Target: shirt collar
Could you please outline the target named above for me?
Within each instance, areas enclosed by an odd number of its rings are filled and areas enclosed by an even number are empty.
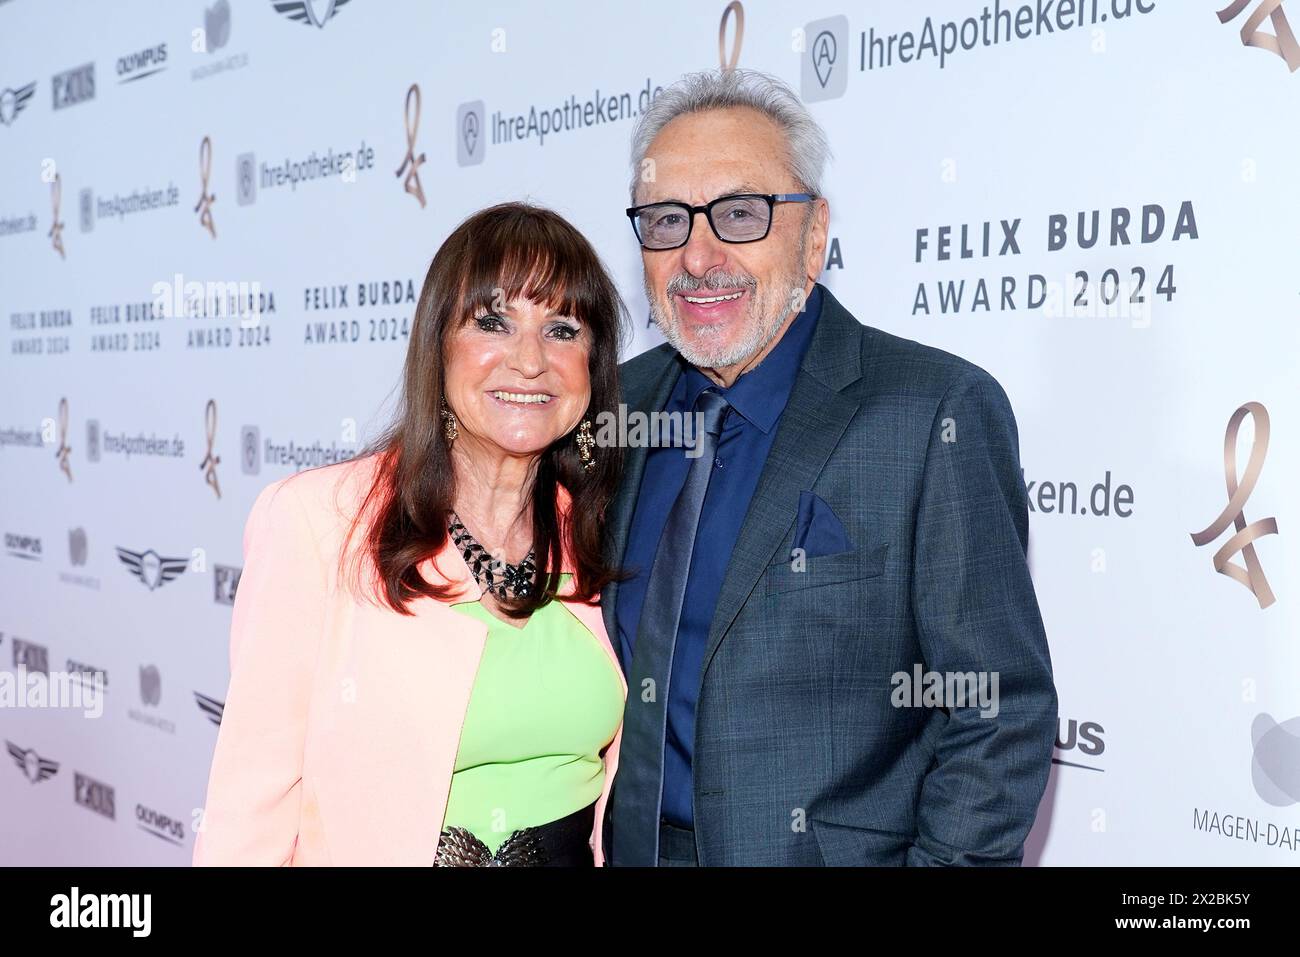
[[[772,351],[754,368],[743,374],[728,388],[719,387],[693,366],[688,366],[684,374],[686,407],[692,410],[699,395],[708,387],[717,390],[738,413],[764,433],[769,433],[776,424],[788,400],[801,363],[821,311],[822,293],[820,284],[815,284],[802,311],[798,313]]]

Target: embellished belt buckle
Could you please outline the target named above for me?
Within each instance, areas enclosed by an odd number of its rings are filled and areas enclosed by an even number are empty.
[[[485,844],[466,828],[452,826],[442,831],[434,866],[457,867],[541,866],[547,863],[548,856],[534,828],[517,829],[498,849],[494,856]]]

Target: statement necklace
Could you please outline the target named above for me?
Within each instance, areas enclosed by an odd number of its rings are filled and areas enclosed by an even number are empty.
[[[531,593],[536,575],[534,553],[531,549],[522,561],[517,564],[506,563],[495,558],[477,541],[453,511],[448,529],[453,541],[480,588],[503,600],[527,598]]]

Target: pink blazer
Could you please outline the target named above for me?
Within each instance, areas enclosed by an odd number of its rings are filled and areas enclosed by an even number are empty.
[[[206,801],[193,854],[194,865],[432,865],[435,858],[463,721],[486,636],[487,626],[431,598],[416,599],[409,617],[361,600],[339,584],[337,561],[348,522],[359,506],[379,458],[370,456],[278,479],[258,493],[243,534],[244,568],[236,593],[230,640],[230,681],[210,772]],[[471,600],[482,594],[457,550],[449,544],[435,559],[425,559],[419,569],[427,581],[458,580]],[[597,865],[603,864],[602,821],[618,762],[621,728],[604,754],[605,780],[590,841]],[[597,606],[572,601],[566,605],[601,642],[627,688]],[[560,509],[568,508],[568,495],[561,490]],[[365,530],[360,527],[351,547],[356,548]]]

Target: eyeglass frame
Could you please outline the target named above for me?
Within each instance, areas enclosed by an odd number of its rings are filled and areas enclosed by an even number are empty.
[[[753,193],[735,193],[718,197],[706,204],[694,206],[681,201],[662,201],[630,207],[625,210],[636,237],[642,248],[653,252],[674,250],[685,246],[690,240],[696,215],[703,212],[714,236],[720,241],[731,244],[745,244],[763,240],[769,235],[774,216],[774,205],[779,202],[813,202],[819,198],[816,194],[802,192],[765,194]],[[752,239],[736,240],[726,239],[720,235],[712,215],[712,208],[722,202],[737,199],[761,199],[767,201],[769,213],[766,229],[762,235]],[[688,227],[683,241],[673,246],[648,247],[641,238],[636,221],[637,214],[642,210],[658,206],[675,206],[688,212]]]

